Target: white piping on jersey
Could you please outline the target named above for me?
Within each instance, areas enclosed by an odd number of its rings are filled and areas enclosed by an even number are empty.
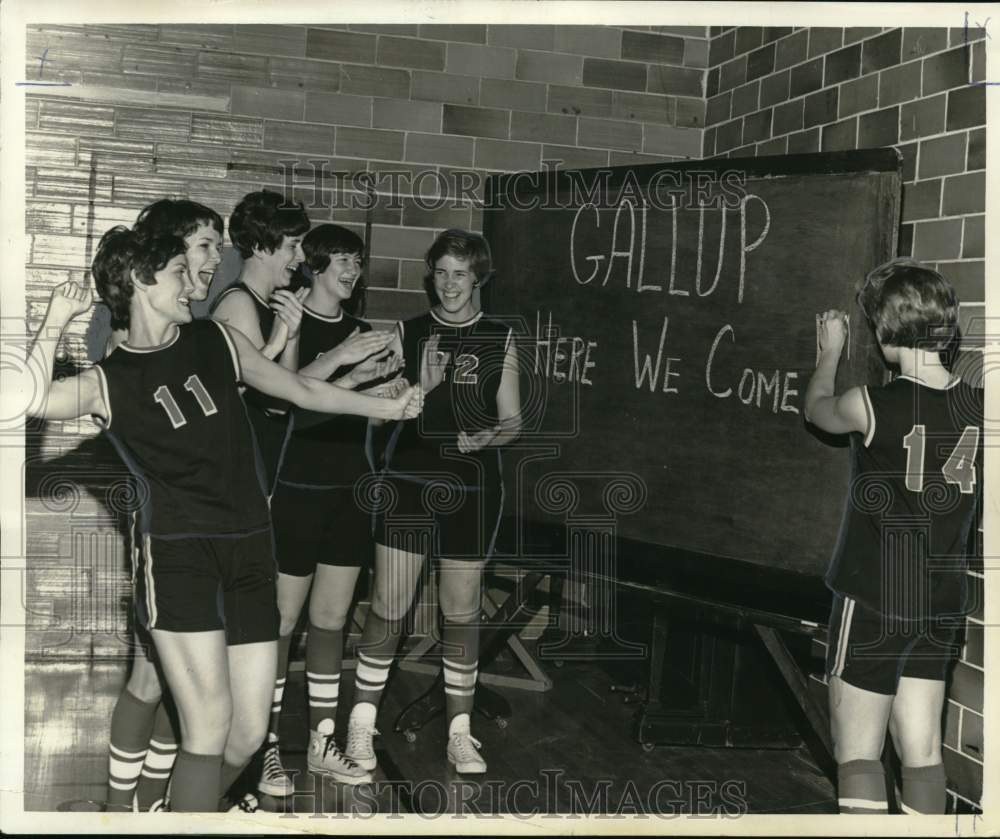
[[[233,292],[242,290],[244,290],[237,285],[231,285],[218,294],[212,304],[212,309],[213,311],[224,298],[229,294]]]
[[[242,372],[239,360],[238,352],[226,325],[220,322],[212,320],[219,328],[223,335],[229,350],[233,363],[236,380],[238,382],[242,380]]]
[[[252,297],[263,306],[270,308],[268,303],[252,288],[248,285],[244,283],[242,288],[235,287],[232,289],[237,291],[242,290],[249,292]]]
[[[840,629],[838,635],[834,665],[830,675],[840,677],[844,669],[851,623],[853,618],[855,602],[852,598],[845,597],[842,608]]]
[[[875,415],[867,386],[862,386],[861,391],[867,419],[867,427],[864,440],[864,447],[869,447],[874,437],[876,425]]]
[[[150,535],[147,533],[143,535],[143,546],[146,560],[144,570],[146,586],[146,596],[147,616],[149,620],[149,629],[155,628],[157,615],[156,611],[155,588],[152,565],[153,563]]]
[[[319,320],[329,323],[337,323],[344,319],[344,311],[342,308],[336,317],[322,314],[312,309],[307,306],[303,305],[303,311],[307,314]]]
[[[110,428],[112,419],[112,412],[110,396],[105,372],[101,366],[98,364],[92,368],[97,371],[100,394],[106,410],[106,418],[102,418],[96,415],[92,415],[97,423],[102,429],[106,430]]]
[[[471,325],[479,320],[483,315],[482,311],[477,312],[476,314],[469,319],[463,322],[453,322],[444,320],[431,308],[430,313],[433,318],[443,325],[454,327],[465,327]]]
[[[159,351],[167,348],[171,346],[178,340],[180,333],[179,327],[174,323],[174,332],[170,339],[161,344],[150,347],[136,347],[132,346],[126,341],[119,344],[119,348],[133,353],[150,353]]]
[[[139,562],[140,548],[136,537],[137,523],[137,511],[133,510],[131,517],[130,544],[131,562],[131,583],[134,588],[135,585]]]
[[[900,373],[896,378],[906,380],[920,385],[932,391],[944,391],[952,389],[961,382],[961,378],[956,378],[943,388],[936,388],[914,377]]]
[[[509,350],[513,335],[513,330],[514,329],[510,328],[505,342],[504,352],[504,356],[506,356]]]

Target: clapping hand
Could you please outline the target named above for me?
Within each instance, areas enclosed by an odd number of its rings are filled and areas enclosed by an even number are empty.
[[[294,340],[298,335],[301,325],[303,313],[303,306],[302,301],[308,292],[308,288],[301,288],[294,293],[284,289],[278,289],[273,293],[270,303],[279,318],[280,325],[284,325],[287,330],[286,340]]]
[[[434,335],[425,342],[420,368],[420,381],[425,391],[429,392],[442,383],[450,357],[449,353],[438,351],[440,335]]]
[[[404,377],[399,377],[388,382],[376,386],[366,391],[366,395],[372,395],[390,399],[394,399],[398,397],[410,387],[409,383]]]
[[[458,436],[458,447],[460,452],[465,453],[469,453],[477,451],[487,446],[498,436],[499,428],[489,428],[471,434],[464,431],[460,432]]]
[[[412,419],[419,415],[423,407],[424,395],[423,389],[419,386],[407,386],[398,396],[393,399],[398,408],[398,413],[394,418],[401,419]]]
[[[393,340],[395,333],[391,331],[370,331],[362,334],[358,327],[351,334],[331,351],[336,353],[338,366],[343,366],[363,362],[375,355],[380,359],[384,357],[383,352]]]

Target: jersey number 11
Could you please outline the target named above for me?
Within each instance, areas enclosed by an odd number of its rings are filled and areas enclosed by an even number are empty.
[[[167,386],[162,384],[154,393],[154,400],[164,408],[174,429],[182,427],[187,421]],[[184,389],[193,394],[205,416],[210,416],[217,413],[217,408],[209,394],[197,375],[193,374],[184,382]]]

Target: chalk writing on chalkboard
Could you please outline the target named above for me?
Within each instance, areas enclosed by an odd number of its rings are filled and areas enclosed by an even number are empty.
[[[534,504],[532,492],[547,470],[589,471],[612,466],[639,474],[649,491],[646,514],[621,521],[621,535],[628,540],[813,573],[824,570],[839,526],[842,498],[833,491],[847,480],[846,440],[828,440],[807,430],[802,414],[805,385],[816,364],[816,313],[834,309],[854,314],[850,353],[838,372],[838,387],[882,381],[878,350],[856,306],[856,286],[869,270],[895,252],[901,177],[899,154],[890,150],[627,167],[571,173],[543,173],[532,178],[495,180],[484,222],[498,276],[486,306],[496,317],[522,318],[528,329],[518,337],[525,377],[546,399],[530,429],[532,439],[547,442],[558,429],[558,451],[551,463],[523,465],[519,473],[518,502],[526,520],[550,525],[554,516]],[[705,202],[667,193],[654,202],[651,184],[697,184],[693,175],[714,165],[714,177]],[[722,200],[722,180],[740,169],[741,194]],[[582,490],[581,510],[597,509],[599,499]],[[604,184],[591,201],[579,184]],[[523,191],[534,182],[538,194]]]

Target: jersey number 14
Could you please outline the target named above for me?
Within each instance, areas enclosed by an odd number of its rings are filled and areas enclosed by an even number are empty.
[[[975,458],[981,430],[975,426],[966,426],[959,441],[942,467],[942,472],[947,482],[958,485],[962,493],[968,494],[973,492],[976,484],[976,473]],[[926,439],[926,430],[924,424],[913,425],[911,430],[903,439],[903,446],[907,451],[906,488],[914,492],[922,492],[923,486]]]
[[[187,421],[167,385],[161,385],[154,393],[154,400],[164,408],[174,429],[182,427]],[[210,416],[217,413],[217,408],[207,390],[197,375],[193,374],[184,382],[184,389],[193,394],[205,416]]]

